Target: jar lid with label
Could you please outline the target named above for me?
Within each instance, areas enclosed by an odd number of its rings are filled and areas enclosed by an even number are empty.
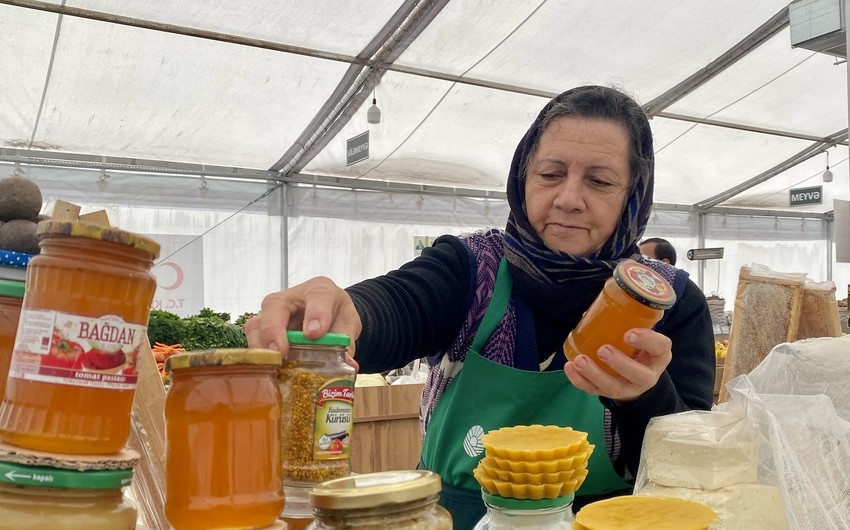
[[[440,476],[432,471],[418,470],[390,471],[351,476],[325,482],[311,490],[309,494],[311,505],[315,508],[334,510],[347,510],[369,508],[378,506],[407,503],[439,494],[442,488]]]
[[[25,291],[25,283],[20,281],[6,280],[0,279],[0,296],[11,298],[23,298]]]
[[[167,372],[179,369],[198,367],[231,366],[236,365],[267,365],[280,366],[283,358],[279,352],[266,349],[226,348],[224,349],[197,350],[174,355],[166,359],[164,367]]]
[[[671,307],[676,302],[676,294],[668,281],[653,269],[634,260],[629,259],[621,262],[616,266],[613,275],[615,282],[626,294],[643,304],[654,309],[665,310]]]
[[[18,486],[29,486],[86,490],[95,490],[118,489],[130,485],[133,475],[133,469],[123,469],[93,470],[81,471],[40,466],[32,466],[7,462],[0,462],[0,483],[10,484]]]
[[[63,235],[105,241],[127,246],[149,253],[155,258],[159,256],[161,247],[157,242],[150,238],[137,234],[111,227],[75,221],[46,220],[38,223],[36,235],[40,238],[49,235]]]
[[[315,345],[338,346],[348,347],[351,342],[350,336],[344,334],[330,333],[326,333],[317,339],[310,339],[305,336],[303,332],[289,330],[287,333],[287,338],[290,344],[303,345]]]

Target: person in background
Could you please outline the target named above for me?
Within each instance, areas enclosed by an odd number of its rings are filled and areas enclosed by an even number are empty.
[[[640,252],[646,257],[658,260],[671,265],[675,266],[677,258],[675,248],[666,240],[662,238],[648,238],[641,242],[639,246]]]
[[[655,416],[712,407],[715,360],[713,331],[705,297],[684,271],[640,256],[637,243],[646,226],[653,198],[654,158],[649,120],[634,100],[614,88],[582,86],[556,96],[542,109],[515,150],[506,184],[510,213],[505,230],[484,230],[459,237],[441,236],[416,259],[385,275],[343,289],[321,276],[263,298],[260,315],[245,323],[249,345],[287,352],[286,329],[300,330],[313,339],[327,332],[348,334],[357,340],[349,352],[362,372],[373,373],[400,367],[425,356],[431,366],[421,399],[420,417],[424,434],[420,466],[440,474],[444,485],[440,502],[452,513],[455,529],[470,529],[486,511],[472,471],[484,454],[479,435],[504,426],[536,424],[568,426],[585,432],[596,447],[588,463],[589,474],[577,494],[574,509],[589,501],[631,491],[647,423]],[[637,352],[633,357],[606,344],[597,355],[620,375],[612,376],[584,354],[567,363],[561,345],[603,287],[619,261],[636,258],[668,278],[678,298],[654,329],[631,328],[623,338]]]

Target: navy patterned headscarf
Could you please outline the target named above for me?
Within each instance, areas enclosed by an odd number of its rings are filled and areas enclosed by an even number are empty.
[[[505,236],[505,252],[514,280],[525,292],[551,300],[554,294],[562,304],[564,295],[587,290],[599,292],[592,284],[601,284],[608,278],[619,261],[638,253],[637,242],[645,230],[651,210],[654,180],[654,156],[651,130],[645,113],[633,99],[614,89],[600,86],[583,86],[564,92],[549,102],[541,111],[519,144],[514,155],[507,184],[507,195],[510,207]],[[563,117],[569,117],[610,120],[623,125],[630,138],[630,186],[619,222],[614,232],[599,250],[587,257],[575,256],[548,247],[533,228],[526,214],[525,199],[526,169],[537,148],[541,135],[551,121]]]
[[[646,114],[633,99],[615,89],[599,86],[584,86],[569,90],[551,100],[540,112],[516,149],[508,177],[507,194],[511,211],[505,231],[505,252],[514,280],[532,306],[543,307],[556,304],[566,311],[585,309],[621,260],[639,254],[637,243],[646,228],[652,206],[652,193],[654,182],[655,157],[652,147],[652,134]],[[563,117],[599,119],[615,121],[625,128],[630,138],[629,153],[630,185],[620,219],[614,232],[601,248],[589,256],[576,256],[548,247],[533,228],[526,214],[525,201],[526,170],[536,150],[543,131],[554,120]]]

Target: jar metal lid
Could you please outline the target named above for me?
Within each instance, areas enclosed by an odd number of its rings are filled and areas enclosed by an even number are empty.
[[[166,371],[185,368],[242,365],[262,365],[279,366],[282,362],[282,357],[280,353],[274,350],[260,349],[228,348],[224,349],[198,350],[177,354],[167,358],[164,367]]]
[[[574,499],[574,493],[569,494],[553,498],[541,499],[519,499],[509,498],[491,494],[482,489],[482,497],[485,503],[497,507],[514,510],[536,510],[554,508],[566,506],[572,503]]]
[[[311,507],[320,509],[341,510],[370,508],[382,505],[407,503],[439,494],[441,490],[441,480],[438,474],[424,470],[380,472],[356,475],[328,481],[310,490],[309,494]]]
[[[672,306],[676,300],[676,295],[670,283],[656,271],[649,267],[631,259],[619,262],[614,271],[614,280],[628,295],[642,304],[654,309],[665,310]]]
[[[47,220],[39,223],[37,227],[37,236],[41,238],[46,235],[64,235],[105,241],[132,247],[150,254],[155,258],[159,257],[161,245],[152,239],[141,235],[110,227],[74,221],[63,221]]]
[[[25,284],[24,282],[9,280],[0,280],[0,296],[3,296],[13,298],[23,298],[25,291]]]
[[[347,334],[327,333],[317,339],[310,339],[304,336],[303,332],[298,331],[288,330],[287,333],[287,337],[290,344],[301,345],[317,345],[342,346],[346,347],[350,345],[351,339]]]
[[[133,469],[79,471],[41,466],[32,466],[0,461],[0,483],[22,486],[30,486],[75,489],[117,489],[130,485],[133,475]]]

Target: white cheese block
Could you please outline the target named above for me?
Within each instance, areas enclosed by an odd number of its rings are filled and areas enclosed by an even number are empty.
[[[758,454],[756,431],[748,421],[728,413],[713,411],[692,411],[653,419],[646,431],[642,456],[647,479],[652,483],[664,486],[703,489],[716,489],[735,484],[743,484],[755,482],[757,478]]]
[[[784,511],[784,505],[780,490],[772,486],[757,484],[738,484],[715,490],[704,490],[684,488],[671,488],[660,486],[648,486],[640,490],[640,495],[663,496],[681,498],[701,503],[713,508],[719,517],[707,530],[789,530]]]

